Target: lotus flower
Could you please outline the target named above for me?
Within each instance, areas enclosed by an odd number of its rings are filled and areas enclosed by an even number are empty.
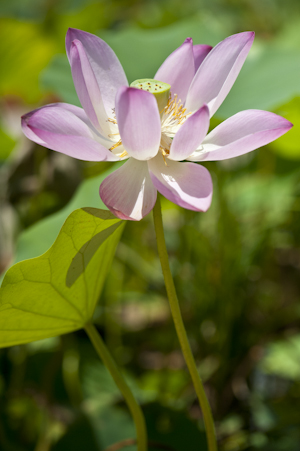
[[[205,211],[210,207],[212,196],[212,181],[208,169],[194,162],[221,160],[241,155],[273,141],[289,130],[293,125],[283,118],[272,113],[258,110],[248,110],[238,113],[225,121],[208,133],[210,117],[215,113],[229,92],[239,73],[254,39],[254,32],[245,32],[228,37],[213,48],[203,45],[194,45],[190,37],[164,61],[152,80],[142,80],[134,83],[134,87],[129,86],[123,69],[113,50],[101,39],[89,33],[69,28],[66,38],[66,48],[75,86],[82,108],[64,103],[50,104],[22,116],[22,130],[28,138],[39,144],[78,159],[90,161],[114,161],[127,160],[123,165],[104,180],[100,187],[100,196],[108,208],[121,219],[140,220],[154,208],[158,191],[168,199],[180,206],[194,211]],[[171,91],[160,111],[158,97],[168,93],[168,85]]]

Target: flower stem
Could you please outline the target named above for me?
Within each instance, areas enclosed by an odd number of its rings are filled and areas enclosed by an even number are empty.
[[[116,364],[109,352],[101,337],[92,323],[86,323],[85,329],[97,353],[107,368],[124,398],[133,417],[136,429],[137,439],[137,451],[147,451],[147,434],[144,417],[141,409],[134,397],[134,396],[127,384]]]
[[[217,447],[215,429],[211,411],[199,373],[192,353],[184,325],[181,314],[178,300],[173,279],[171,273],[166,245],[164,235],[160,199],[158,193],[157,201],[154,207],[153,212],[155,230],[159,257],[160,257],[161,265],[164,278],[170,306],[177,334],[186,363],[188,368],[199,400],[200,406],[202,410],[206,432],[209,451],[217,451]]]

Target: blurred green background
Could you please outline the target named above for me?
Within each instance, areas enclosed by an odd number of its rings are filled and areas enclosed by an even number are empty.
[[[137,78],[152,77],[165,58],[190,35],[195,42],[213,45],[233,33],[249,30],[256,31],[255,43],[234,87],[212,121],[212,127],[236,112],[249,108],[266,109],[282,115],[294,123],[294,129],[274,143],[237,159],[206,164],[214,180],[214,195],[211,209],[205,214],[184,210],[167,201],[163,201],[165,232],[175,281],[188,333],[215,417],[221,451],[250,450],[277,451],[300,451],[300,308],[299,299],[300,241],[300,5],[298,0],[101,0],[0,0],[0,274],[14,261],[40,255],[52,244],[64,220],[73,209],[83,206],[103,207],[98,195],[99,183],[112,168],[109,163],[79,162],[31,143],[21,134],[20,115],[55,100],[78,104],[64,48],[67,27],[75,27],[97,34],[112,46],[124,67],[130,82]],[[206,450],[202,418],[191,382],[183,361],[169,311],[157,253],[152,219],[150,215],[139,223],[127,223],[110,275],[95,314],[95,320],[113,355],[122,367],[145,413],[150,439],[174,451]],[[97,358],[84,332],[0,350],[0,449],[4,451],[99,451],[122,439],[134,437],[134,427],[122,400],[110,377]]]

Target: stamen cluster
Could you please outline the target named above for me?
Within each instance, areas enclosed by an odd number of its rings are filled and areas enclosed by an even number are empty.
[[[177,94],[174,94],[174,96],[170,93],[167,105],[163,109],[160,113],[161,119],[161,140],[159,150],[164,157],[169,155],[172,142],[172,138],[174,137],[180,126],[184,123],[188,116],[192,114],[187,112]],[[122,140],[120,139],[113,145],[108,149],[112,152],[118,147],[122,145]],[[113,109],[113,118],[108,118],[108,122],[118,126],[115,113],[115,109]],[[116,136],[120,136],[119,132],[108,134],[109,138],[113,138]],[[126,151],[125,151],[118,157],[122,158],[128,155]],[[139,89],[143,89],[142,87]]]
[[[173,137],[178,130],[179,126],[183,124],[187,118],[192,113],[187,113],[181,101],[175,93],[172,99],[171,93],[169,98],[168,103],[161,113],[162,132],[168,136]]]

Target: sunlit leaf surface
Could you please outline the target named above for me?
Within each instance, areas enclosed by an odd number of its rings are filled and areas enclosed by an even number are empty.
[[[81,328],[92,317],[95,306],[98,299],[109,267],[122,231],[124,223],[107,211],[91,208],[84,208],[75,211],[68,217],[52,247],[42,256],[16,264],[7,273],[3,281],[0,291],[0,347],[14,345],[69,332]]]

